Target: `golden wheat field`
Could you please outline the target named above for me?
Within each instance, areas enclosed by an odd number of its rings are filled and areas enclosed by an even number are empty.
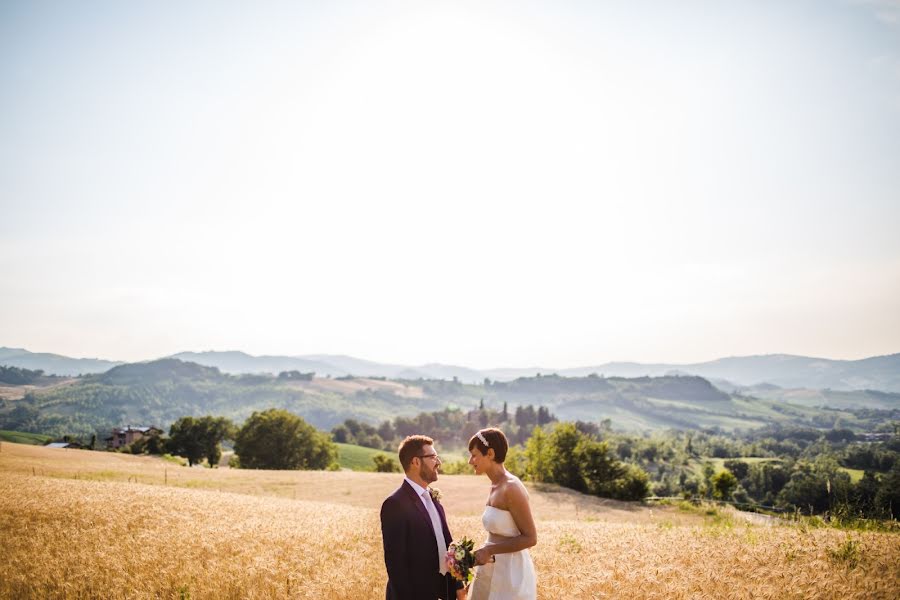
[[[400,475],[344,472],[264,472],[181,468],[157,459],[96,452],[57,450],[5,443],[0,446],[0,598],[383,598],[385,579],[378,515],[381,499],[399,483]],[[600,598],[900,598],[900,535],[752,524],[733,514],[703,514],[609,502],[551,488],[531,488],[540,541],[533,550],[541,599]],[[439,480],[453,535],[481,538],[480,512],[486,492],[486,478],[447,475]]]

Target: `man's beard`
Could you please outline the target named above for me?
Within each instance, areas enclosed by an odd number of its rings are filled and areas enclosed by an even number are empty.
[[[420,467],[420,472],[419,474],[421,479],[429,483],[433,482],[437,480],[437,466],[433,469],[427,469],[424,465]]]

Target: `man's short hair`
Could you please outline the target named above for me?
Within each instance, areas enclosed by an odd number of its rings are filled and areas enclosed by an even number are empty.
[[[433,445],[433,439],[424,435],[412,435],[405,438],[400,444],[398,453],[400,462],[405,472],[409,469],[412,459],[417,456],[421,455],[422,449],[425,445]]]
[[[508,441],[504,433],[499,428],[487,428],[481,430],[471,437],[467,448],[471,451],[476,446],[482,454],[486,455],[489,448],[494,448],[494,461],[502,464],[505,460],[509,446]],[[487,444],[481,439],[483,437]]]

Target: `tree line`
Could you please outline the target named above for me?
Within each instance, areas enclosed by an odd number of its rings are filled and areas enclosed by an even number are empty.
[[[232,467],[279,470],[336,468],[337,450],[329,435],[317,430],[297,415],[281,409],[271,409],[253,413],[241,427],[237,427],[227,418],[210,416],[198,417],[188,416],[180,418],[171,425],[168,438],[160,439],[157,435],[139,439],[126,450],[135,453],[147,453],[160,454],[167,452],[187,459],[190,466],[206,461],[209,466],[218,465],[222,455],[221,443],[226,440],[233,440],[235,456],[229,463]]]
[[[33,383],[44,375],[44,370],[32,370],[11,366],[6,366],[0,365],[0,383],[4,383],[12,385],[25,385]]]
[[[441,411],[423,412],[413,417],[398,416],[391,420],[384,420],[378,425],[373,425],[354,419],[348,419],[331,429],[332,438],[339,443],[348,443],[392,452],[396,450],[401,440],[410,435],[426,433],[440,442],[441,446],[447,448],[465,448],[471,436],[480,429],[490,426],[496,426],[502,429],[512,445],[525,443],[535,426],[543,426],[558,420],[547,407],[530,405],[516,407],[511,413],[506,402],[499,410],[486,409],[482,400],[477,409],[465,411],[458,408],[447,408]]]

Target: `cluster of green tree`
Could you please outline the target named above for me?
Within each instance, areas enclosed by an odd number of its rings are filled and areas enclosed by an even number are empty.
[[[900,464],[900,448],[889,442],[885,444],[851,444],[845,448],[839,459],[841,465],[848,468],[867,471],[884,472],[890,471],[896,464]]]
[[[703,496],[736,502],[747,507],[758,506],[815,513],[841,511],[846,514],[871,518],[889,518],[898,514],[897,496],[900,492],[896,470],[900,468],[900,434],[879,442],[864,441],[850,430],[815,430],[807,428],[772,429],[741,436],[725,435],[714,432],[669,432],[643,436],[631,436],[614,432],[593,423],[577,422],[576,428],[606,441],[620,460],[639,466],[650,475],[653,493],[660,496]],[[867,470],[862,480],[853,484],[846,469]],[[713,462],[715,458],[724,459],[725,471],[717,470]]]
[[[333,440],[338,443],[347,443],[391,451],[396,449],[402,439],[409,435],[425,434],[435,438],[443,449],[462,449],[467,447],[469,439],[480,429],[493,425],[502,429],[512,444],[521,444],[527,440],[535,426],[543,426],[557,420],[547,407],[530,405],[517,407],[511,416],[506,402],[500,410],[488,410],[481,401],[478,409],[466,411],[448,408],[441,411],[423,412],[414,417],[396,417],[392,420],[386,420],[377,426],[349,418],[331,430]]]
[[[290,371],[283,371],[278,374],[278,379],[281,380],[309,381],[313,380],[315,373],[313,372],[301,372],[297,370],[292,370]]]
[[[0,365],[0,383],[5,383],[13,385],[26,385],[32,383],[44,375],[44,370],[32,370],[10,366],[4,366]]]
[[[234,448],[241,468],[286,470],[334,468],[337,455],[337,448],[328,435],[317,430],[298,416],[283,410],[271,409],[266,411],[253,413],[236,434]]]
[[[635,465],[625,463],[619,460],[606,441],[601,441],[596,434],[586,432],[570,422],[563,422],[544,427],[534,428],[523,449],[518,446],[511,448],[505,464],[510,471],[525,479],[538,482],[555,483],[584,493],[622,500],[641,500],[649,494],[649,478],[647,473]]]
[[[186,458],[191,466],[201,463],[205,459],[210,467],[218,465],[222,455],[221,443],[226,440],[233,440],[236,458],[229,462],[231,466],[252,469],[290,470],[334,468],[337,455],[336,447],[327,434],[318,431],[298,416],[283,410],[271,409],[255,413],[239,428],[226,418],[209,416],[199,417],[190,416],[179,418],[170,428],[168,437],[152,436],[141,438],[123,450],[135,454],[162,454],[166,452]]]
[[[742,505],[767,505],[782,509],[793,509],[809,514],[827,513],[850,517],[885,519],[896,519],[900,514],[900,463],[882,475],[868,470],[856,484],[852,483],[850,477],[831,456],[821,456],[816,461],[792,460],[749,463],[736,458],[724,462],[727,471],[716,474],[722,484],[724,499],[732,498]]]
[[[163,446],[172,454],[187,458],[191,467],[205,458],[210,466],[217,466],[221,457],[221,442],[227,439],[234,439],[236,431],[234,424],[229,420],[223,417],[206,416],[197,418],[189,416],[179,419],[171,425],[168,440],[163,444],[156,442],[153,448],[148,447],[152,440],[157,439],[157,436],[140,439],[136,444],[144,443],[143,447],[132,445],[132,451],[141,451],[145,450],[150,453],[159,453]]]

